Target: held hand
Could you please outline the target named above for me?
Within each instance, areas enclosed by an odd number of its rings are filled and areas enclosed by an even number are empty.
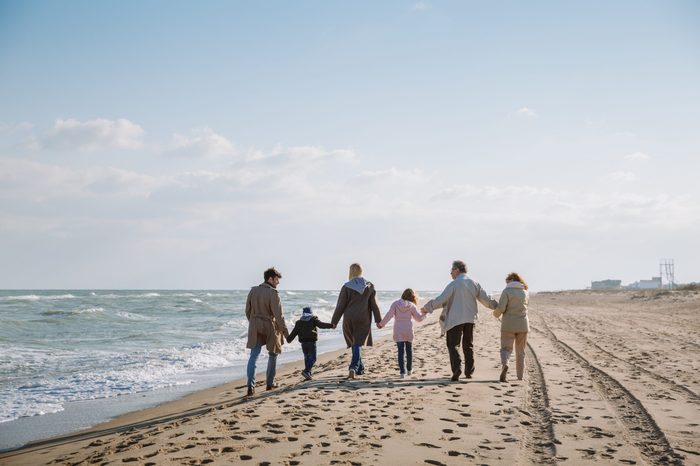
[[[428,312],[428,311],[425,307],[424,305],[423,307],[420,308],[422,309],[420,309],[423,314],[427,314]]]
[[[382,325],[380,323],[376,323],[376,325],[378,329],[382,329]]]
[[[336,329],[336,326],[338,325],[334,324],[332,325],[332,329]]]

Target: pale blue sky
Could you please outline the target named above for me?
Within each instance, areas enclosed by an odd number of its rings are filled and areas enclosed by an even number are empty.
[[[349,261],[362,261],[379,288],[442,288],[452,259],[463,258],[488,289],[500,289],[505,272],[516,270],[528,277],[534,289],[583,288],[593,279],[619,278],[626,282],[655,275],[660,257],[675,257],[680,281],[700,281],[700,207],[696,175],[700,165],[700,5],[696,2],[197,2],[65,2],[5,1],[0,4],[0,239],[4,250],[0,276],[1,287],[240,288],[254,284],[263,269],[272,263],[284,271],[287,288],[335,288],[344,279]]]

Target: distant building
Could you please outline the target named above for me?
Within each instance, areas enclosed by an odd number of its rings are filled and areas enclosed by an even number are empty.
[[[591,282],[591,289],[621,289],[621,280],[616,280],[606,279],[608,280],[594,281]]]
[[[626,288],[633,289],[658,289],[662,288],[662,277],[652,277],[651,280],[640,280],[636,282],[626,286]]]

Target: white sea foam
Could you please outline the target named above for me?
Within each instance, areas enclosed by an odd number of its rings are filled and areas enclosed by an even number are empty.
[[[41,315],[45,316],[62,315],[67,316],[71,316],[83,314],[92,314],[103,313],[104,309],[100,307],[89,307],[87,308],[82,308],[71,310],[48,310],[41,313]]]
[[[0,297],[0,301],[32,301],[51,300],[68,299],[72,299],[76,297],[72,294],[54,295],[38,295],[32,294],[30,295],[6,296]]]
[[[178,348],[163,349],[131,354],[115,354],[100,357],[92,368],[80,366],[80,360],[74,360],[72,364],[76,366],[65,374],[31,379],[30,383],[15,383],[10,387],[0,389],[0,423],[23,417],[61,411],[66,402],[112,397],[125,394],[146,392],[168,387],[192,383],[195,379],[192,375],[204,370],[227,367],[246,358],[245,340],[236,339],[190,345]],[[26,364],[28,360],[39,358],[35,363],[39,365],[47,363],[46,358],[52,354],[25,352],[17,361]],[[67,356],[75,356],[70,352],[63,352],[61,360],[68,364]],[[7,360],[1,352],[0,358]],[[49,360],[54,364],[55,356]],[[8,380],[3,385],[13,382]]]
[[[142,321],[147,320],[151,320],[151,318],[140,314],[123,311],[120,311],[116,312],[117,317],[118,316],[128,320],[138,320]]]

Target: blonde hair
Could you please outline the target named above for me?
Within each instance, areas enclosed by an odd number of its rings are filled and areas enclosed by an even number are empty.
[[[349,279],[351,279],[362,276],[363,272],[362,266],[358,263],[354,263],[350,265],[349,270]]]
[[[506,280],[507,281],[517,281],[523,284],[525,290],[529,289],[527,283],[523,280],[519,274],[515,272],[512,272],[507,275]]]
[[[406,288],[402,294],[401,299],[412,302],[415,304],[417,304],[418,297],[414,290],[410,289],[412,288]]]

